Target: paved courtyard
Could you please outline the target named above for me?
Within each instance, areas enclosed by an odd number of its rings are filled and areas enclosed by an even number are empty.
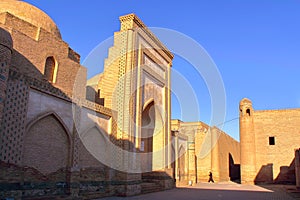
[[[163,199],[182,200],[230,200],[234,199],[251,200],[287,200],[300,199],[296,197],[295,193],[285,193],[289,186],[284,186],[272,185],[264,186],[242,185],[230,182],[225,183],[217,183],[213,184],[205,183],[201,183],[194,186],[186,187],[181,187],[174,189],[166,191],[154,193],[131,197],[121,198],[123,197],[115,197],[103,198],[106,200],[159,200]]]

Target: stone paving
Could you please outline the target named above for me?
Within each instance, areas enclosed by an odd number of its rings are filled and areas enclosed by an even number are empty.
[[[177,200],[230,200],[234,199],[251,200],[291,200],[298,199],[300,200],[300,196],[291,195],[291,193],[286,193],[287,188],[284,186],[272,185],[262,186],[246,185],[242,185],[230,182],[226,182],[222,183],[216,183],[212,184],[206,183],[200,183],[193,186],[181,187],[166,191],[154,193],[131,197],[112,197],[100,199],[111,200],[160,200],[164,199]]]

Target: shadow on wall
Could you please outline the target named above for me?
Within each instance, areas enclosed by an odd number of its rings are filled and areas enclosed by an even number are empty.
[[[295,167],[295,159],[293,159],[293,160],[289,166],[281,166],[280,168],[280,172],[277,177],[276,177],[274,181],[275,183],[286,184],[296,184]]]
[[[229,173],[230,181],[237,182],[235,183],[239,183],[241,182],[240,169],[240,164],[235,164],[233,158],[231,154],[229,152]]]
[[[38,80],[47,81],[47,77],[42,74],[29,60],[16,50],[13,50],[13,52],[11,64],[9,71],[12,72],[17,72],[28,77],[33,77]],[[45,63],[46,65],[46,61],[45,59]]]
[[[291,162],[290,166],[282,166],[280,167],[280,171],[277,177],[274,180],[273,168],[273,164],[271,163],[262,166],[259,171],[255,179],[255,184],[267,183],[286,184],[296,184],[295,167],[295,160],[294,158],[292,162]]]
[[[163,172],[157,173],[154,172],[146,174],[130,174],[115,170],[101,163],[90,154],[80,139],[76,148],[74,142],[79,136],[77,132],[68,133],[66,126],[61,118],[54,113],[47,115],[40,113],[41,116],[45,116],[35,121],[22,136],[22,141],[10,141],[9,146],[23,146],[24,150],[41,149],[36,151],[34,155],[29,151],[26,162],[20,161],[21,164],[13,164],[9,161],[0,161],[0,199],[4,198],[20,198],[33,199],[48,198],[50,199],[74,197],[81,197],[85,199],[89,199],[110,196],[125,196],[135,194],[145,193],[151,191],[163,190],[169,188],[172,181],[172,175]],[[14,86],[20,83],[25,84],[27,88],[26,92],[28,93],[30,87],[39,88],[41,93],[48,94],[54,94],[53,97],[58,96],[63,98],[71,103],[71,99],[62,91],[52,85],[45,77],[31,62],[15,50],[10,70],[8,84],[12,87],[19,88]],[[101,134],[105,135],[112,143],[128,151],[139,151],[133,150],[134,146],[130,141],[117,139],[113,134],[109,135],[99,127]],[[75,160],[88,161],[92,165],[87,165],[83,167],[74,165]],[[2,124],[0,131],[0,138],[8,137],[10,133],[6,130]],[[105,152],[110,157],[116,160],[120,156],[109,152]],[[14,102],[15,96],[11,95],[5,100],[10,103]],[[105,145],[102,136],[97,139],[101,144]],[[15,98],[19,101],[27,102],[29,99],[19,99]],[[47,166],[51,167],[51,171],[47,171]],[[65,155],[59,152],[70,152]],[[48,127],[54,123],[56,127]],[[17,110],[21,106],[16,104]],[[20,120],[27,122],[20,117]],[[23,92],[13,90],[13,92]],[[50,150],[55,148],[55,152]],[[78,156],[77,160],[74,156]]]
[[[264,165],[262,166],[259,171],[254,181],[255,184],[266,183],[273,183],[273,165],[274,164],[270,163],[266,165]]]
[[[94,88],[90,86],[86,86],[86,99],[90,101],[94,102],[103,106],[104,106],[104,98],[100,98],[100,90],[96,91],[95,88]]]
[[[40,130],[41,136],[37,134],[31,134],[21,127],[28,127],[29,124],[25,124],[26,112],[28,105],[28,96],[30,88],[38,88],[41,92],[52,93],[65,99],[71,101],[65,93],[51,84],[44,75],[24,56],[19,52],[13,49],[13,54],[11,62],[11,66],[9,66],[9,76],[7,82],[7,93],[5,101],[4,119],[0,129],[0,139],[15,137],[14,140],[3,142],[0,146],[13,146],[16,150],[20,150],[17,155],[11,154],[4,155],[0,163],[0,198],[5,197],[16,197],[29,196],[35,193],[40,188],[45,188],[44,194],[54,192],[58,195],[70,193],[70,188],[66,183],[70,182],[70,169],[71,165],[70,154],[71,140],[69,140],[64,127],[60,122],[62,121],[53,114],[45,115],[47,113],[41,113],[41,117],[36,123],[32,124],[31,129]],[[54,137],[53,140],[58,140],[58,145],[62,144],[63,152],[52,146],[54,151],[45,151],[50,147],[46,137]],[[55,168],[55,172],[42,172],[31,166],[45,166],[45,163]],[[50,123],[55,126],[51,129],[47,126]],[[14,157],[18,155],[20,160],[15,161]],[[11,119],[11,114],[14,110],[14,119]],[[34,141],[35,137],[43,140],[41,141]],[[34,156],[39,155],[40,161]],[[55,132],[57,130],[61,131],[59,133]],[[48,130],[51,134],[46,134]],[[67,144],[63,144],[64,140]],[[41,144],[45,144],[44,148]],[[40,127],[35,127],[36,124]],[[19,163],[18,165],[12,163]]]
[[[43,155],[27,158],[27,165],[20,166],[3,162],[0,162],[0,197],[19,197],[31,199],[36,198],[36,199],[43,198],[56,199],[59,195],[61,198],[76,197],[80,197],[86,199],[90,199],[111,196],[125,196],[160,191],[172,188],[174,184],[172,175],[165,172],[153,172],[132,174],[115,170],[105,165],[92,156],[81,140],[79,140],[78,149],[80,165],[73,167],[64,160],[65,165],[56,166],[56,171],[49,173],[40,171],[30,163],[34,163],[38,166],[46,162],[49,166],[54,167],[57,159],[61,160],[61,155],[58,155],[57,151],[51,151],[35,152]],[[122,152],[111,152],[107,145],[108,139],[113,144],[128,151],[137,152],[139,151],[134,149],[134,144],[127,140],[116,139],[115,135],[109,135],[99,127],[96,129],[92,129],[84,135],[89,141],[99,143],[100,148],[96,149],[94,153],[99,154],[104,154],[115,161],[125,165],[134,161],[132,160],[127,160],[128,163],[117,159],[122,156]],[[41,127],[44,130],[36,140],[24,141],[27,147],[35,149],[37,145],[40,149],[51,149],[48,143],[43,142],[39,142],[44,137],[53,142],[61,142],[55,136],[52,129]],[[71,151],[77,151],[69,145],[60,145],[55,147],[64,152]],[[56,123],[63,127],[62,120],[56,120]],[[74,162],[74,155],[69,158],[63,158]],[[39,121],[31,126],[33,127],[41,125]],[[95,138],[95,130],[100,130],[97,134]],[[50,116],[56,119],[54,114]]]

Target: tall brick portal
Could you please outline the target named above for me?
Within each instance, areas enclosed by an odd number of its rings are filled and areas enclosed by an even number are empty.
[[[170,101],[170,71],[173,55],[134,13],[120,17],[120,31],[115,33],[114,46],[109,49],[103,73],[93,80],[93,87],[89,87],[86,79],[87,69],[80,64],[80,56],[63,41],[58,28],[51,18],[41,10],[23,1],[9,0],[1,0],[0,5],[0,172],[0,199],[12,197],[16,199],[29,198],[50,198],[90,199],[108,196],[129,196],[143,193],[150,189],[163,190],[172,188],[174,184],[171,162]],[[153,121],[147,116],[151,112]]]

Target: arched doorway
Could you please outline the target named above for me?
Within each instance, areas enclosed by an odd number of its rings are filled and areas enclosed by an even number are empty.
[[[186,181],[187,179],[187,177],[185,171],[185,159],[186,151],[182,145],[179,149],[178,158],[178,166],[179,170],[178,168],[179,178],[179,182]]]
[[[52,173],[61,170],[65,171],[70,164],[70,139],[66,129],[59,118],[54,114],[49,114],[39,118],[35,121],[27,128],[27,132],[24,137],[23,154],[23,165],[37,169],[40,173],[47,174]]]
[[[151,101],[144,109],[142,113],[142,122],[141,141],[141,148],[140,148],[143,153],[141,161],[141,165],[143,172],[147,172],[152,171],[152,164],[153,154],[152,156],[153,148],[153,138],[155,127],[155,110],[154,101]]]
[[[173,170],[172,175],[175,182],[176,182],[176,152],[174,147],[172,144],[171,151],[171,167]]]
[[[230,181],[231,181],[235,182],[240,183],[240,166],[239,164],[235,164],[234,161],[234,160],[230,152],[229,155],[229,173]]]
[[[70,182],[70,173],[69,173],[71,161],[71,152],[72,144],[71,137],[66,127],[61,119],[54,113],[48,113],[39,117],[27,126],[26,134],[24,136],[23,148],[22,161],[23,166],[29,167],[34,169],[46,176],[51,180],[54,176],[56,182],[66,183],[68,187],[64,187],[64,191],[66,194],[70,194],[70,188],[68,183]],[[33,176],[36,176],[34,170],[29,170],[28,173],[32,173]],[[40,180],[45,182],[45,179]],[[29,178],[31,176],[28,174]]]

